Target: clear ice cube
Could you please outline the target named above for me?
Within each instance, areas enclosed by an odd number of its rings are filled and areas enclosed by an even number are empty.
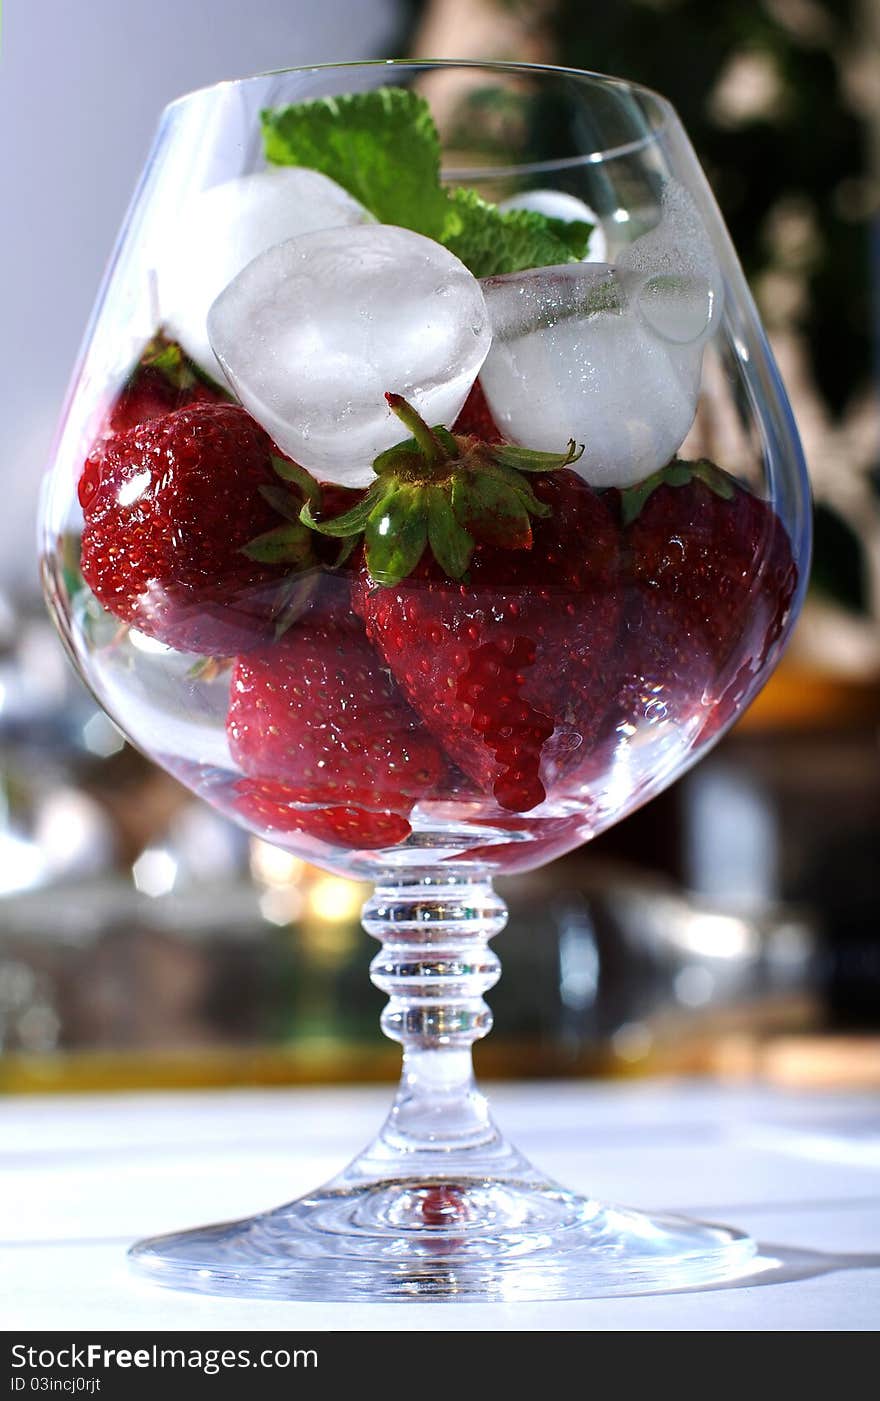
[[[258,254],[281,241],[317,230],[372,222],[372,216],[338,184],[318,172],[303,167],[276,167],[223,182],[199,193],[183,210],[157,259],[156,282],[160,318],[166,330],[206,372],[217,378],[219,370],[207,333],[207,314],[213,302],[230,281]]]
[[[373,480],[371,465],[377,454],[407,436],[383,398],[388,390],[404,395],[430,424],[453,424],[488,351],[491,335],[481,285],[456,257],[438,243],[402,228],[375,224],[324,231],[289,240],[259,255],[216,300],[208,319],[212,347],[242,402],[284,451],[323,480],[359,488]]]
[[[574,469],[596,487],[632,485],[664,465],[680,447],[692,423],[699,395],[704,345],[719,323],[722,291],[721,278],[709,240],[690,197],[678,185],[669,184],[658,226],[625,248],[615,264],[579,263],[486,279],[482,283],[493,331],[493,344],[480,378],[496,423],[512,441],[536,449],[558,451],[569,437],[584,444],[584,453]]]

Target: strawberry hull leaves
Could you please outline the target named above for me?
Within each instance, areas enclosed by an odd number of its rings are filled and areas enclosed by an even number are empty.
[[[300,520],[300,514],[304,503],[319,506],[321,501],[321,489],[310,473],[289,459],[272,455],[271,464],[279,483],[262,484],[259,489],[261,496],[285,522],[255,537],[242,547],[242,553],[248,558],[259,563],[287,564],[299,569],[305,569],[316,562],[313,538]]]
[[[185,354],[179,345],[160,332],[146,346],[110,409],[105,431],[109,433],[122,432],[195,402],[231,402],[229,394],[195,365]]]
[[[620,492],[622,522],[626,527],[636,521],[653,494],[661,487],[675,487],[686,486],[695,481],[702,481],[720,500],[733,500],[737,486],[733,479],[719,467],[707,459],[692,461],[673,459],[669,464],[655,472],[636,485]]]
[[[276,526],[253,539],[241,548],[241,553],[255,562],[275,565],[288,564],[302,569],[313,561],[312,548],[307,529],[298,522],[292,523],[288,522],[280,526]]]
[[[392,584],[409,574],[421,558],[427,543],[428,529],[428,498],[424,487],[417,485],[402,485],[384,493],[378,504],[368,518],[364,532],[366,554],[374,578],[381,583]]]
[[[309,528],[331,537],[354,538],[363,534],[366,564],[373,581],[391,588],[414,571],[428,545],[446,575],[456,581],[465,579],[477,543],[513,550],[530,549],[532,542],[531,518],[547,516],[548,508],[536,495],[525,474],[556,471],[576,460],[582,450],[571,441],[563,453],[551,454],[454,435],[441,426],[429,428],[402,396],[388,393],[388,404],[414,436],[381,454],[373,463],[376,480],[362,499],[344,515],[329,519],[316,519],[310,502],[303,507],[300,519]]]
[[[463,579],[470,562],[474,546],[474,539],[457,517],[449,493],[440,487],[431,486],[424,488],[427,499],[427,517],[428,543],[436,561],[447,576],[453,579]]]

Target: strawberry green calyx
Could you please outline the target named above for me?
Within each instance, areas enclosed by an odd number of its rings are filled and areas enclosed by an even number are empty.
[[[289,459],[271,455],[270,462],[279,482],[259,485],[258,492],[281,518],[281,523],[254,538],[241,548],[241,553],[256,563],[285,567],[285,574],[278,595],[274,617],[274,632],[276,639],[282,636],[306,609],[318,585],[320,566],[339,567],[353,548],[353,543],[345,542],[333,561],[321,557],[315,535],[299,518],[304,509],[321,509],[323,489],[306,469]]]
[[[729,500],[733,498],[737,483],[725,471],[707,459],[688,461],[673,459],[670,463],[652,474],[643,481],[621,492],[622,521],[625,526],[633,523],[638,517],[647,502],[657,488],[663,486],[677,487],[687,485],[696,480],[701,482],[722,499]]]
[[[160,374],[173,389],[182,392],[192,390],[199,384],[207,386],[221,399],[232,402],[232,397],[227,390],[196,365],[185,353],[180,345],[160,331],[153,338],[144,349],[132,377],[140,370],[150,369]]]
[[[283,485],[264,484],[259,487],[260,494],[283,519],[283,523],[251,540],[241,551],[246,557],[258,563],[275,564],[288,564],[302,569],[315,563],[314,540],[307,527],[300,522],[300,515],[305,503],[320,508],[321,489],[310,473],[292,461],[274,455],[270,458],[273,469]]]
[[[259,485],[259,493],[282,519],[282,523],[257,536],[241,548],[241,553],[254,562],[261,564],[284,566],[289,570],[279,590],[274,617],[274,634],[276,639],[282,636],[306,609],[317,587],[320,560],[316,551],[314,536],[299,520],[304,503],[320,507],[322,495],[320,486],[307,470],[291,460],[272,455],[270,461],[279,482]],[[343,550],[337,563],[345,556]]]
[[[584,451],[570,439],[563,454],[537,452],[507,444],[488,443],[475,437],[454,434],[442,426],[429,427],[414,408],[399,394],[389,393],[385,396],[390,408],[413,435],[377,456],[372,466],[377,478],[362,499],[340,517],[324,520],[316,518],[310,500],[302,507],[300,522],[321,534],[352,540],[363,534],[367,567],[374,582],[387,587],[395,585],[414,570],[428,545],[435,559],[448,577],[459,582],[465,577],[477,542],[512,549],[529,549],[532,543],[531,517],[549,515],[549,507],[537,498],[525,474],[550,472],[568,466]]]

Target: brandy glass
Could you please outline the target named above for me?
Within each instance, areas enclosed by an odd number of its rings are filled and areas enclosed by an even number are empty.
[[[663,97],[620,80],[560,68],[452,63],[349,64],[271,73],[198,91],[167,108],[104,282],[62,420],[42,511],[42,564],[48,603],[75,666],[130,742],[252,833],[333,872],[375,884],[362,923],[380,945],[371,978],[389,998],[381,1028],[403,1046],[403,1078],[384,1126],[354,1162],[308,1196],[250,1218],[144,1241],[130,1252],[134,1268],[164,1285],[206,1292],[316,1299],[547,1299],[683,1288],[732,1278],[746,1269],[755,1246],[737,1230],[607,1206],[552,1182],[501,1135],[472,1076],[471,1045],[492,1026],[484,996],[500,975],[490,942],[506,924],[493,876],[531,870],[595,836],[670,784],[733,724],[773,669],[803,598],[809,555],[809,484],[789,404],[721,216],[676,113]]]

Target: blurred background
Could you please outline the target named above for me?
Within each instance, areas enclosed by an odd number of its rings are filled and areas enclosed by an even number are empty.
[[[513,917],[499,947],[505,975],[492,997],[497,1032],[477,1051],[481,1070],[496,1075],[706,1073],[800,1084],[880,1084],[880,416],[880,0],[410,0],[153,0],[145,6],[109,0],[7,0],[0,51],[0,148],[8,195],[0,236],[3,510],[0,522],[0,1090],[297,1082],[395,1077],[399,1052],[377,1030],[382,999],[366,977],[373,950],[357,922],[365,892],[233,829],[130,748],[73,676],[39,598],[33,520],[54,426],[103,267],[164,104],[188,89],[261,69],[376,56],[528,59],[615,73],[658,88],[676,104],[707,171],[762,309],[802,432],[816,499],[816,552],[810,599],[784,664],[741,723],[701,765],[648,807],[586,848],[504,889]]]

